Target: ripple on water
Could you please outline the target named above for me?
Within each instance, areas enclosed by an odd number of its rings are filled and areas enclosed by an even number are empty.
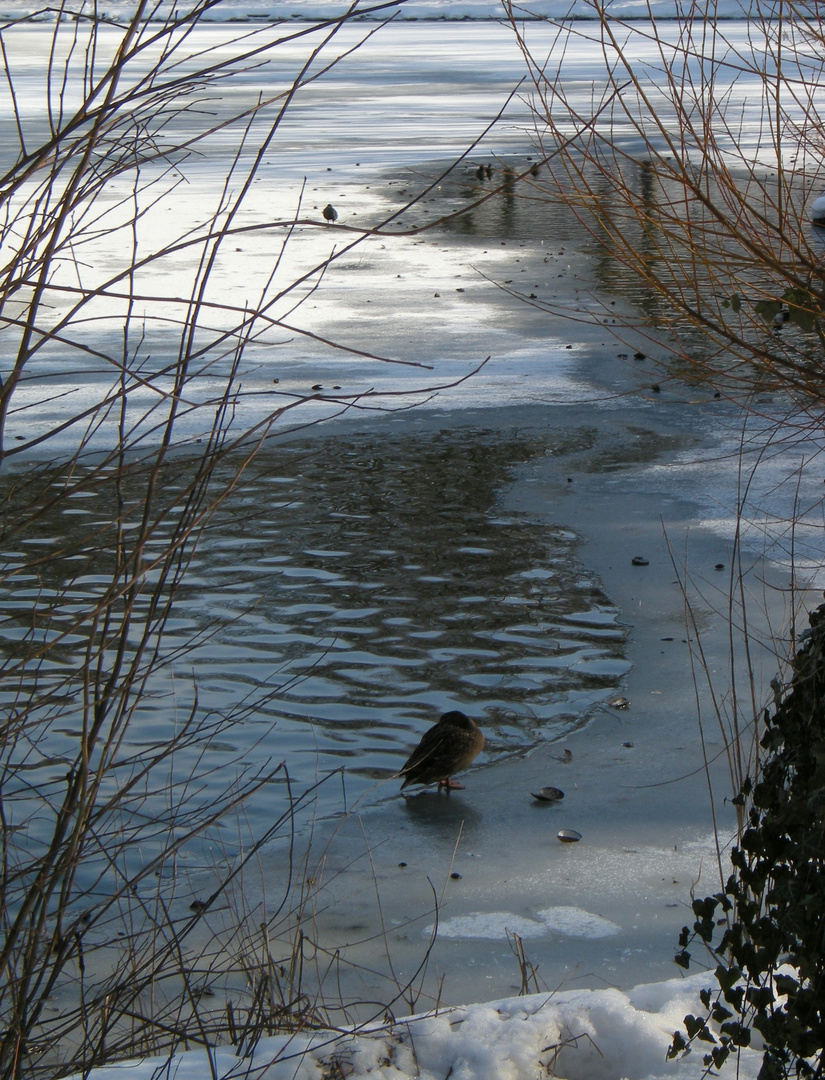
[[[617,612],[578,560],[573,533],[503,511],[497,496],[515,466],[548,450],[548,439],[465,431],[430,437],[332,440],[289,446],[258,460],[245,475],[238,503],[259,505],[262,525],[255,535],[256,588],[261,592],[253,611],[237,606],[209,660],[214,665],[222,648],[227,650],[226,679],[246,683],[249,673],[238,653],[252,619],[259,635],[268,620],[277,628],[270,640],[273,679],[295,678],[288,690],[266,702],[260,711],[280,731],[303,724],[312,740],[340,740],[343,731],[357,724],[360,758],[352,770],[371,777],[386,758],[388,729],[397,748],[397,768],[422,731],[443,709],[460,706],[478,718],[488,735],[484,761],[527,748],[538,740],[559,737],[581,718],[564,705],[575,698],[577,709],[600,698],[626,668],[623,630],[616,624]],[[240,571],[236,546],[200,548],[208,562],[211,590],[221,590]],[[239,504],[225,504],[216,531],[224,541],[233,530]],[[293,497],[278,510],[270,492],[289,487]],[[210,592],[198,591],[206,613]],[[251,530],[245,516],[237,532]]]
[[[346,764],[355,796],[399,768],[424,729],[448,708],[461,707],[480,722],[488,739],[480,765],[563,735],[612,689],[628,665],[616,610],[576,555],[576,538],[567,530],[502,510],[499,494],[517,466],[545,453],[564,454],[560,435],[518,436],[465,429],[426,436],[338,437],[265,449],[247,468],[232,495],[218,507],[197,547],[191,573],[179,585],[163,649],[176,658],[148,680],[130,746],[165,737],[195,697],[205,716],[230,713],[233,721],[206,754],[218,760],[229,744],[255,763],[287,756],[294,781],[311,781],[318,772]],[[0,578],[0,602],[7,617],[0,632],[12,644],[30,627],[19,590],[25,556],[18,552],[7,564],[19,574]],[[82,632],[50,658],[61,662],[63,731],[72,728],[70,670],[79,686],[83,664]],[[75,567],[75,584],[64,593],[66,606],[94,604],[107,579],[99,564]],[[49,569],[64,587],[73,538],[90,524],[76,514],[63,514],[52,523],[68,555]],[[59,760],[61,734],[54,732],[55,754],[43,760]],[[94,505],[101,521],[105,491]],[[183,751],[174,767],[191,765]]]

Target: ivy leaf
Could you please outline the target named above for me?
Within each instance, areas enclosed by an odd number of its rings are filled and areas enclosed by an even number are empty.
[[[721,1045],[713,1048],[710,1056],[713,1064],[718,1070],[723,1065],[730,1053],[729,1045]]]
[[[685,1028],[690,1039],[700,1036],[701,1032],[706,1029],[706,1023],[704,1018],[688,1014],[684,1019]]]
[[[793,322],[806,332],[810,332],[814,329],[815,321],[815,312],[818,306],[816,301],[807,290],[788,288],[783,295],[783,299],[788,306],[789,321]]]
[[[737,1021],[725,1023],[721,1027],[721,1031],[728,1035],[732,1044],[739,1047],[746,1047],[750,1045],[751,1039],[751,1031],[749,1027]]]
[[[673,1040],[667,1052],[667,1060],[672,1060],[684,1052],[689,1052],[690,1049],[681,1032],[677,1031],[673,1035]]]
[[[732,1012],[721,1005],[718,1001],[714,1003],[711,1013],[712,1018],[716,1023],[720,1023],[734,1016]]]
[[[785,974],[777,974],[774,981],[778,993],[782,995],[794,995],[799,989],[799,983],[797,979]]]
[[[712,919],[718,904],[716,897],[706,897],[703,899],[697,899],[692,902],[692,910],[698,919]]]
[[[734,988],[741,976],[741,970],[737,966],[733,966],[727,969],[722,965],[718,965],[715,971],[715,976],[720,987],[725,992]]]
[[[775,318],[782,311],[783,305],[781,301],[777,300],[760,300],[755,305],[755,312],[764,319],[766,323],[773,324]]]

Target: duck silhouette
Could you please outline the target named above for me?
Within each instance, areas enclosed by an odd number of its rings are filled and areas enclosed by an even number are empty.
[[[450,779],[454,774],[467,768],[484,746],[484,736],[475,722],[460,711],[454,710],[443,714],[437,723],[427,730],[399,773],[403,778],[402,789],[411,784],[429,785],[436,782],[439,790],[443,787],[448,791],[455,789],[461,789],[465,786]]]

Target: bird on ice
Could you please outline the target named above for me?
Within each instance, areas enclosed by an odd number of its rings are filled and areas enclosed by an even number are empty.
[[[323,216],[328,223],[334,223],[338,218],[338,213],[332,205],[329,202],[324,208],[322,212]]]
[[[443,787],[448,791],[464,787],[451,779],[454,774],[468,767],[484,746],[484,736],[475,722],[460,711],[454,710],[442,715],[438,722],[426,731],[400,772],[403,777],[402,789],[411,784],[429,785],[436,782],[439,790]]]

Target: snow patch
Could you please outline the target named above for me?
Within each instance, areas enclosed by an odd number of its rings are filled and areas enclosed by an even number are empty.
[[[452,917],[439,923],[438,932],[441,937],[494,940],[505,939],[508,932],[524,939],[543,937],[552,932],[571,937],[594,939],[612,936],[621,932],[621,928],[610,920],[574,906],[556,906],[535,912],[535,918],[529,918],[508,912],[488,912]],[[432,924],[423,931],[424,936],[430,937],[434,929]]]
[[[183,1080],[200,1080],[212,1074],[224,1080],[255,1077],[259,1080],[321,1080],[323,1076],[344,1075],[350,1080],[414,1077],[423,1080],[516,1080],[548,1074],[568,1080],[695,1080],[702,1068],[698,1054],[668,1063],[666,1055],[673,1035],[686,1013],[699,1010],[699,992],[713,981],[710,975],[702,974],[636,987],[627,993],[615,989],[563,991],[508,999],[427,1014],[342,1035],[331,1032],[263,1038],[248,1057],[237,1056],[230,1047],[211,1052],[211,1063],[203,1050],[95,1069],[87,1074],[91,1080],[149,1080],[162,1076]],[[721,1079],[753,1080],[757,1074],[762,1054],[747,1049],[720,1070]]]

